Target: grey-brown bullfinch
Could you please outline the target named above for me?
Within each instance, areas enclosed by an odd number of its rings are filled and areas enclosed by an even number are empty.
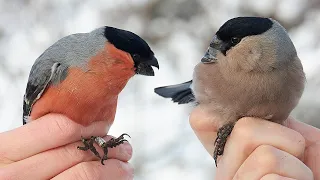
[[[50,113],[59,113],[65,115],[77,123],[82,125],[87,126],[96,121],[107,121],[110,126],[113,122],[115,117],[118,96],[130,78],[136,74],[140,74],[148,76],[154,76],[154,72],[152,66],[159,68],[158,62],[148,44],[139,36],[131,32],[111,27],[106,26],[94,30],[88,33],[80,33],[67,36],[59,40],[47,49],[36,60],[30,72],[23,103],[23,124],[36,119]],[[90,149],[95,155],[101,159],[101,164],[107,157],[108,149],[116,146],[126,141],[123,136],[128,134],[122,134],[119,138],[113,139],[107,142],[100,137],[93,136],[88,139],[81,138],[85,147],[77,147],[81,150],[86,150]],[[94,141],[104,149],[104,156],[101,158],[93,145]]]
[[[256,117],[261,118],[281,124],[286,120],[292,110],[297,104],[304,90],[305,76],[302,65],[296,51],[295,47],[285,29],[276,21],[270,18],[254,17],[238,17],[229,20],[222,25],[216,33],[211,42],[209,47],[201,61],[194,69],[193,80],[181,84],[156,88],[155,92],[159,95],[166,98],[171,98],[175,102],[182,104],[194,102],[205,111],[219,118],[219,127],[215,144],[215,149],[213,155],[216,165],[218,156],[222,155],[227,138],[230,134],[237,120],[243,117]]]

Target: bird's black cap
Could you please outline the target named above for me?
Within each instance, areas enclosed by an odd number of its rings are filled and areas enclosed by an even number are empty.
[[[159,68],[159,66],[157,60],[154,56],[154,53],[146,42],[146,41],[134,33],[132,32],[116,28],[107,26],[105,26],[104,36],[108,39],[107,40],[117,48],[130,54],[135,63],[136,71],[137,74],[149,75],[150,76],[154,75],[154,73],[151,67],[152,66]]]
[[[257,17],[237,17],[229,20],[222,25],[216,33],[216,35],[223,43],[220,49],[222,53],[226,55],[226,52],[241,41],[241,39],[247,36],[258,35],[263,33],[267,31],[272,27],[273,23],[269,18]]]
[[[242,38],[248,36],[261,34],[267,31],[272,27],[273,23],[269,18],[257,17],[236,17],[238,18],[233,18],[224,23],[219,29],[216,34],[220,40],[225,41],[229,40],[234,37]]]

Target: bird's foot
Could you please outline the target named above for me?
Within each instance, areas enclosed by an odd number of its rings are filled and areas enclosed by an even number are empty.
[[[112,148],[116,147],[121,144],[122,144],[128,140],[124,139],[124,135],[125,136],[131,137],[127,134],[125,133],[121,135],[117,138],[112,138],[108,141],[106,142],[105,140],[104,142],[100,141],[96,137],[96,141],[99,145],[104,150],[104,154],[102,158],[101,159],[101,164],[105,165],[104,164],[103,161],[108,159],[107,154],[108,156],[108,148]]]
[[[101,157],[97,150],[96,149],[93,144],[94,144],[95,140],[98,137],[92,136],[90,137],[92,138],[86,139],[82,137],[81,138],[82,142],[84,145],[84,147],[78,146],[77,149],[85,151],[89,150],[96,156],[100,159],[101,159]]]
[[[108,148],[113,148],[127,141],[124,137],[125,136],[131,137],[127,134],[125,133],[116,138],[112,138],[108,141],[104,140],[102,137],[96,136],[91,136],[91,138],[87,139],[81,137],[81,139],[84,145],[84,147],[78,146],[77,149],[85,151],[90,150],[94,155],[100,159],[101,159],[101,164],[104,165],[104,160],[106,160],[108,159],[107,154],[108,156]],[[103,149],[104,153],[103,157],[102,158],[94,146],[93,143],[96,143]]]
[[[225,145],[227,141],[228,136],[230,135],[233,129],[235,123],[229,123],[224,125],[220,128],[219,129],[217,133],[217,137],[214,143],[215,147],[213,155],[215,162],[217,168],[217,160],[218,156],[224,155],[223,154]]]

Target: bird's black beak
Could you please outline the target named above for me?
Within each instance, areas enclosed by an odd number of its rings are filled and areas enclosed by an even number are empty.
[[[159,69],[159,65],[157,60],[153,55],[153,57],[147,60],[135,59],[133,60],[136,62],[135,67],[136,68],[135,73],[138,74],[144,75],[147,76],[154,76],[154,72],[152,66],[153,66]],[[139,58],[141,57],[136,57]]]
[[[202,63],[215,63],[218,59],[217,60],[217,55],[220,50],[222,45],[222,41],[215,35],[213,39],[210,44],[210,45],[205,54],[201,60]]]

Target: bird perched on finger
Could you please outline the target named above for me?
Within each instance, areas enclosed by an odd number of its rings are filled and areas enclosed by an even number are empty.
[[[137,74],[149,76],[154,76],[154,72],[152,66],[159,68],[158,62],[148,44],[140,37],[132,32],[112,27],[106,26],[94,30],[88,33],[80,33],[67,36],[59,40],[47,49],[36,60],[30,72],[23,103],[23,124],[37,119],[49,113],[59,113],[65,115],[80,125],[87,126],[96,121],[107,121],[110,126],[113,123],[116,111],[118,96],[130,78]],[[92,137],[89,139],[82,139],[85,146],[78,149],[85,150],[89,149],[99,157],[100,157],[93,145],[94,142],[104,148],[105,153],[101,160],[102,164],[107,157],[107,148],[116,146],[124,142],[123,134],[118,138],[105,142],[101,137]]]
[[[297,104],[304,90],[305,76],[302,65],[298,56],[294,45],[284,28],[277,21],[270,18],[256,17],[239,17],[228,20],[221,26],[214,36],[204,56],[194,69],[193,80],[180,84],[156,88],[155,92],[162,97],[169,98],[180,104],[184,104],[195,101],[200,108],[218,118],[219,129],[217,135],[213,156],[217,166],[217,157],[223,154],[225,144],[237,120],[243,117],[256,117],[279,123],[283,123]]]

